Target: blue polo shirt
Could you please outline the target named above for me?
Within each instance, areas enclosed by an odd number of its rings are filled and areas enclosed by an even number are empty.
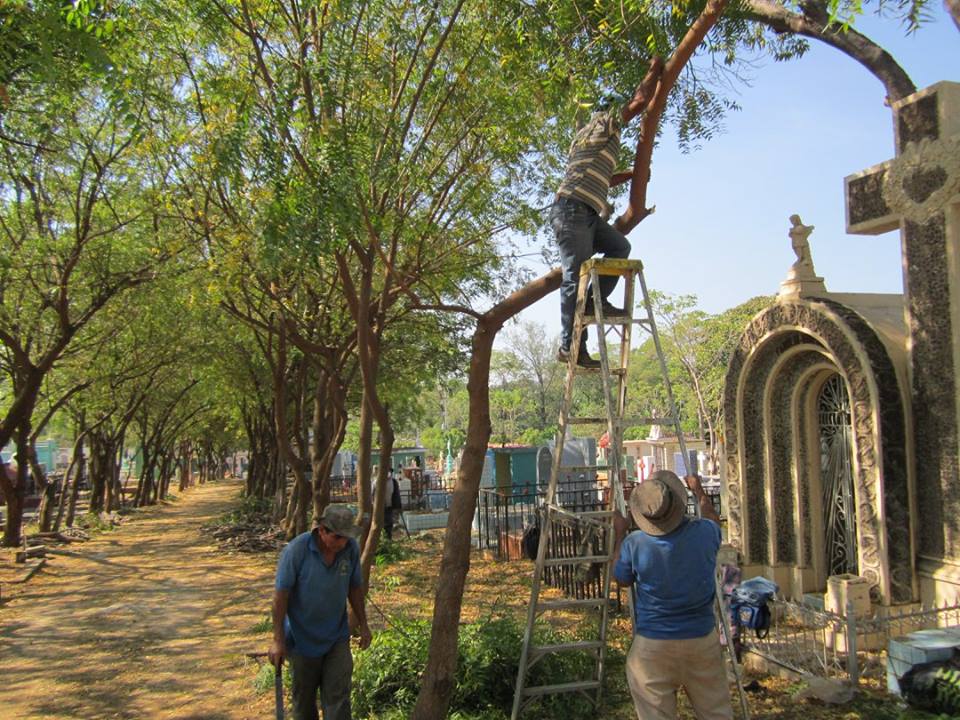
[[[716,559],[721,540],[720,528],[712,521],[704,519],[688,519],[670,533],[660,536],[649,535],[641,531],[633,532],[624,539],[614,572],[617,581],[626,584],[632,583],[634,589],[635,633],[651,639],[688,639],[702,637],[713,631],[716,624],[714,610]]]
[[[355,539],[349,539],[347,545],[335,557],[331,566],[326,565],[312,532],[306,532],[291,540],[280,555],[274,589],[290,591],[289,600],[284,624],[287,649],[305,657],[321,658],[338,642],[349,639],[349,628],[347,612],[347,598],[349,590],[362,584],[359,547]]]

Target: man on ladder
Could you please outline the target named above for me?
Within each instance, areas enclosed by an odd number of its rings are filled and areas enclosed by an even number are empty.
[[[625,236],[606,221],[608,188],[630,180],[631,172],[614,173],[619,153],[621,128],[642,112],[656,87],[663,70],[663,59],[654,56],[646,76],[629,101],[620,108],[614,108],[612,99],[601,101],[587,124],[578,131],[571,146],[565,174],[549,216],[560,253],[563,273],[561,287],[561,337],[558,361],[567,362],[573,348],[572,337],[581,264],[596,252],[610,258],[628,258],[631,247]],[[617,282],[617,276],[604,276],[599,283],[604,315],[620,316],[625,311],[606,302]],[[601,362],[588,356],[585,331],[577,340],[579,350],[574,350],[578,366],[598,369]],[[588,316],[594,314],[592,292],[588,290],[586,312]]]
[[[699,720],[731,720],[732,714],[728,682],[714,614],[716,559],[721,542],[720,519],[696,475],[688,475],[685,482],[699,503],[701,518],[685,518],[687,493],[682,481],[671,470],[658,471],[634,489],[629,498],[630,513],[639,529],[625,538],[628,520],[619,513],[614,513],[615,556],[614,576],[619,585],[631,587],[634,608],[634,638],[627,660],[627,679],[638,717],[644,720],[672,720],[677,717],[677,690],[683,685]]]

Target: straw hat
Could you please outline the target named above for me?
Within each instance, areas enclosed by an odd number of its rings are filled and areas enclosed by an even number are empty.
[[[639,529],[651,535],[665,535],[678,527],[685,516],[687,497],[687,491],[679,477],[669,470],[660,470],[632,490],[629,500],[631,514]]]

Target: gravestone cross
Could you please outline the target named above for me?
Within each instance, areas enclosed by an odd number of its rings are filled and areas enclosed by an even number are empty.
[[[856,234],[878,234],[900,228],[906,316],[909,332],[909,378],[913,421],[914,469],[916,480],[920,555],[933,561],[960,558],[960,460],[960,389],[957,382],[960,369],[960,83],[940,82],[893,104],[896,158],[845,178],[847,231]]]

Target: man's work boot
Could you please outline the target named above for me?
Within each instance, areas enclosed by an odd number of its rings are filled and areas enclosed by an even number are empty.
[[[591,357],[586,349],[582,349],[578,356],[577,366],[589,369],[599,369],[601,366],[601,362]],[[558,349],[557,361],[565,364],[569,362],[569,351],[562,348]]]
[[[602,314],[604,318],[626,315],[625,309],[617,307],[604,298],[601,303]],[[585,307],[585,315],[589,317],[595,317],[595,305],[592,298],[587,300]]]

